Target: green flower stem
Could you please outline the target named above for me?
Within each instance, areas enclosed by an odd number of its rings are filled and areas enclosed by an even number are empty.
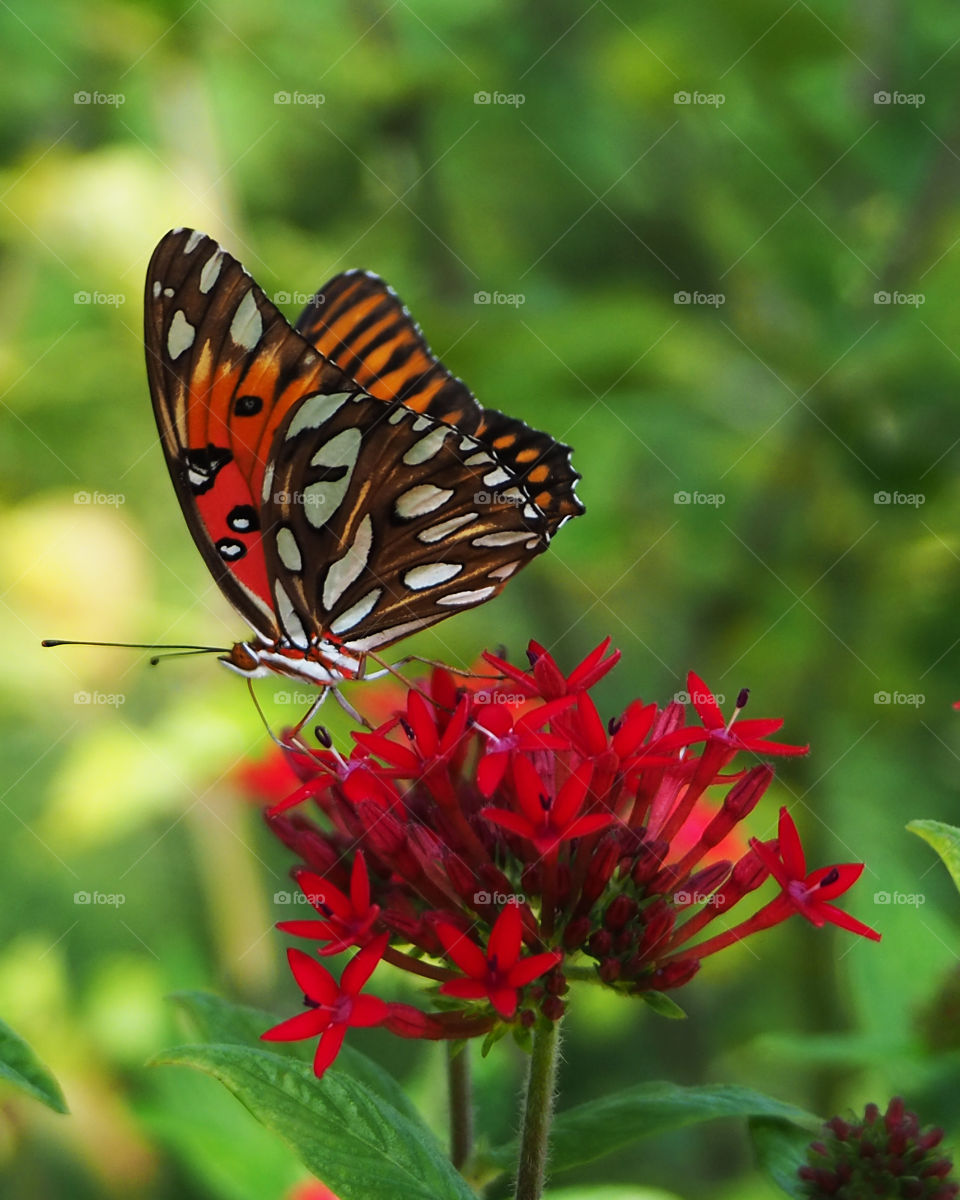
[[[540,1200],[545,1182],[549,1132],[552,1115],[560,1036],[560,1021],[541,1023],[535,1030],[525,1098],[515,1200]]]
[[[470,1160],[473,1147],[473,1116],[469,1044],[448,1044],[447,1069],[450,1118],[450,1155],[453,1166],[459,1170]]]

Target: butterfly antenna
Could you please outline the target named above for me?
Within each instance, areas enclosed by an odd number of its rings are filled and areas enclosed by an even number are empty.
[[[219,648],[200,647],[185,649],[174,649],[151,657],[149,661],[151,666],[157,666],[161,660],[177,657],[183,657],[209,653],[225,653]]]
[[[129,643],[82,641],[55,639],[43,639],[41,645],[46,648],[65,646],[80,646],[135,649],[148,650],[167,650],[191,653],[229,653],[229,648],[188,645],[168,645]]]

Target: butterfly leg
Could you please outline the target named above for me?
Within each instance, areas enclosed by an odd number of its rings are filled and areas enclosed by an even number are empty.
[[[393,668],[398,668],[413,662],[435,668],[443,669],[449,673],[465,678],[480,679],[501,680],[506,677],[499,675],[483,675],[468,669],[455,667],[443,662],[412,654],[403,657],[392,665]],[[371,652],[367,655],[379,662],[383,662]],[[392,669],[384,664],[385,670]],[[380,676],[383,672],[377,672],[376,677]],[[365,678],[373,678],[372,675]]]

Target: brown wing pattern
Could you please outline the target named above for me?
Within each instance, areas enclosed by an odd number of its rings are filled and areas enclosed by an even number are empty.
[[[551,534],[568,518],[585,511],[574,490],[579,476],[571,467],[569,447],[496,411],[482,408],[465,384],[450,373],[432,352],[419,327],[395,292],[385,281],[368,271],[352,270],[334,277],[310,299],[295,327],[319,351],[355,379],[367,393],[387,402],[400,400],[406,407],[442,420],[493,445],[510,470],[527,485],[547,518]]]

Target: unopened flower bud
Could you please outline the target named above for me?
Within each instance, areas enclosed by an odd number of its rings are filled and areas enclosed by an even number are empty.
[[[605,928],[612,931],[617,931],[621,929],[629,922],[633,920],[638,911],[637,901],[621,893],[614,898],[608,906],[603,917],[603,923]]]
[[[588,953],[593,957],[599,959],[604,957],[609,954],[612,947],[612,936],[607,930],[600,930],[592,934],[587,944]]]

